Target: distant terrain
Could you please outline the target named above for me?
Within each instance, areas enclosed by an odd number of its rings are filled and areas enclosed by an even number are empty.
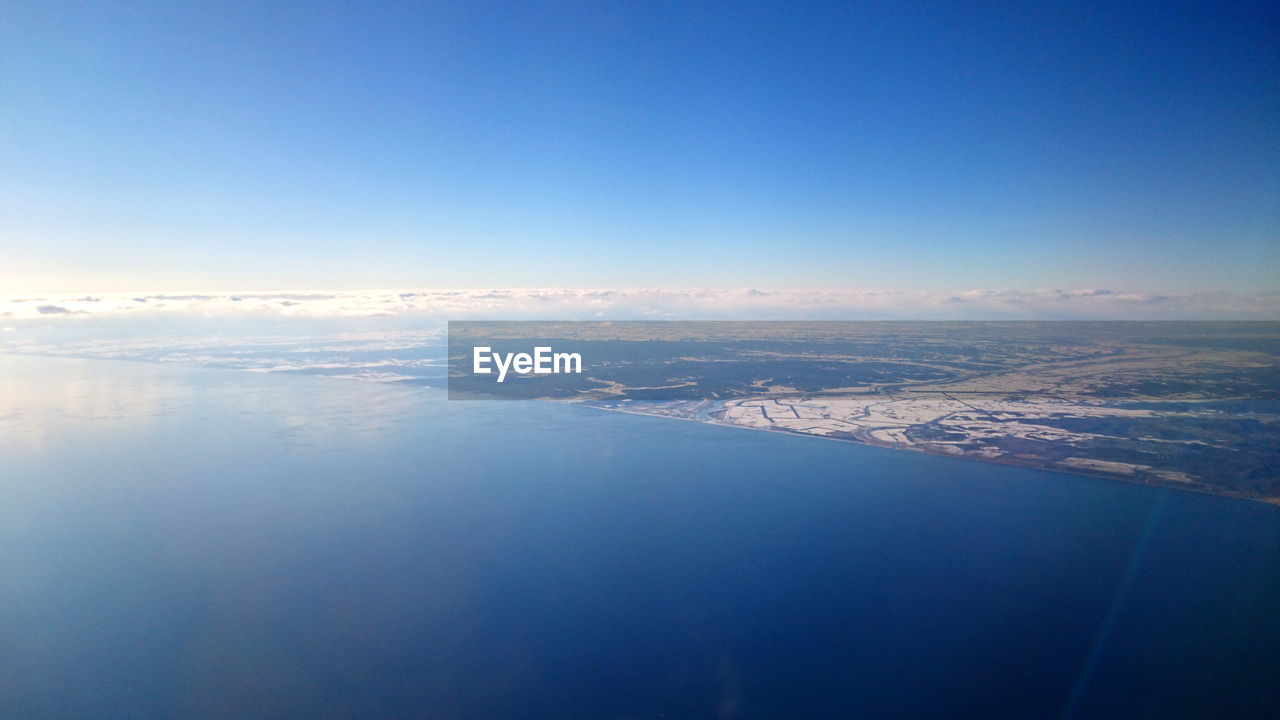
[[[582,351],[591,370],[582,376],[560,376],[503,392],[568,401],[600,408],[837,439],[987,461],[1003,462],[1280,502],[1280,323],[642,323],[547,323],[534,338],[525,322],[485,328],[495,344],[516,347],[552,342]]]
[[[550,322],[546,323],[460,323],[476,337],[456,336],[458,343],[482,340],[498,349],[526,350],[538,343],[583,353],[585,372],[503,383],[500,397],[556,400],[612,410],[804,435],[1106,477],[1280,503],[1280,322]],[[295,336],[94,337],[12,332],[0,336],[0,352],[186,363],[271,373],[318,375],[397,384],[444,386],[447,373],[450,396],[473,390],[485,397],[496,388],[489,379],[477,385],[453,372],[465,349],[448,350],[442,330],[363,330]]]

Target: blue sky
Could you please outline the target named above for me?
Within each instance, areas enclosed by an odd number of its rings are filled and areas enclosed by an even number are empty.
[[[77,3],[9,1],[1,8],[0,293],[265,288],[480,287],[741,287],[960,291],[969,289],[1114,288],[1141,293],[1280,290],[1280,16],[1275,3],[975,4],[843,3]]]

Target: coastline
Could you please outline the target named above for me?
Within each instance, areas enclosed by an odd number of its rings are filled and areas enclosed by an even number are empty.
[[[1118,481],[1130,484],[1156,488],[1165,488],[1198,494],[1260,503],[1280,508],[1280,497],[1271,497],[1246,494],[1202,484],[1194,486],[1172,482],[1156,482],[1076,467],[1045,464],[1012,457],[981,457],[933,451],[928,448],[868,441],[851,437],[836,437],[794,431],[789,429],[741,425],[713,419],[704,419],[644,411],[626,408],[604,407],[584,403],[550,400],[556,402],[604,411],[691,422],[708,425],[829,441],[848,443],[897,451],[912,452],[933,456],[974,462],[1005,465],[1072,475]]]

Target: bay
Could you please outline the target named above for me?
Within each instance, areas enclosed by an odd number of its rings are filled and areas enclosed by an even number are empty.
[[[0,708],[13,717],[817,718],[822,717],[1280,717],[1280,508],[1258,503],[821,440],[531,402],[447,402],[441,389],[102,360],[0,356]]]

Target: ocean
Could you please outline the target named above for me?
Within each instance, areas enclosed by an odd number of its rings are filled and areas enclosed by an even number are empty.
[[[443,389],[145,363],[0,355],[0,716],[20,718],[916,718],[1276,718],[1280,705],[1280,506],[830,441],[536,402],[448,402]]]

